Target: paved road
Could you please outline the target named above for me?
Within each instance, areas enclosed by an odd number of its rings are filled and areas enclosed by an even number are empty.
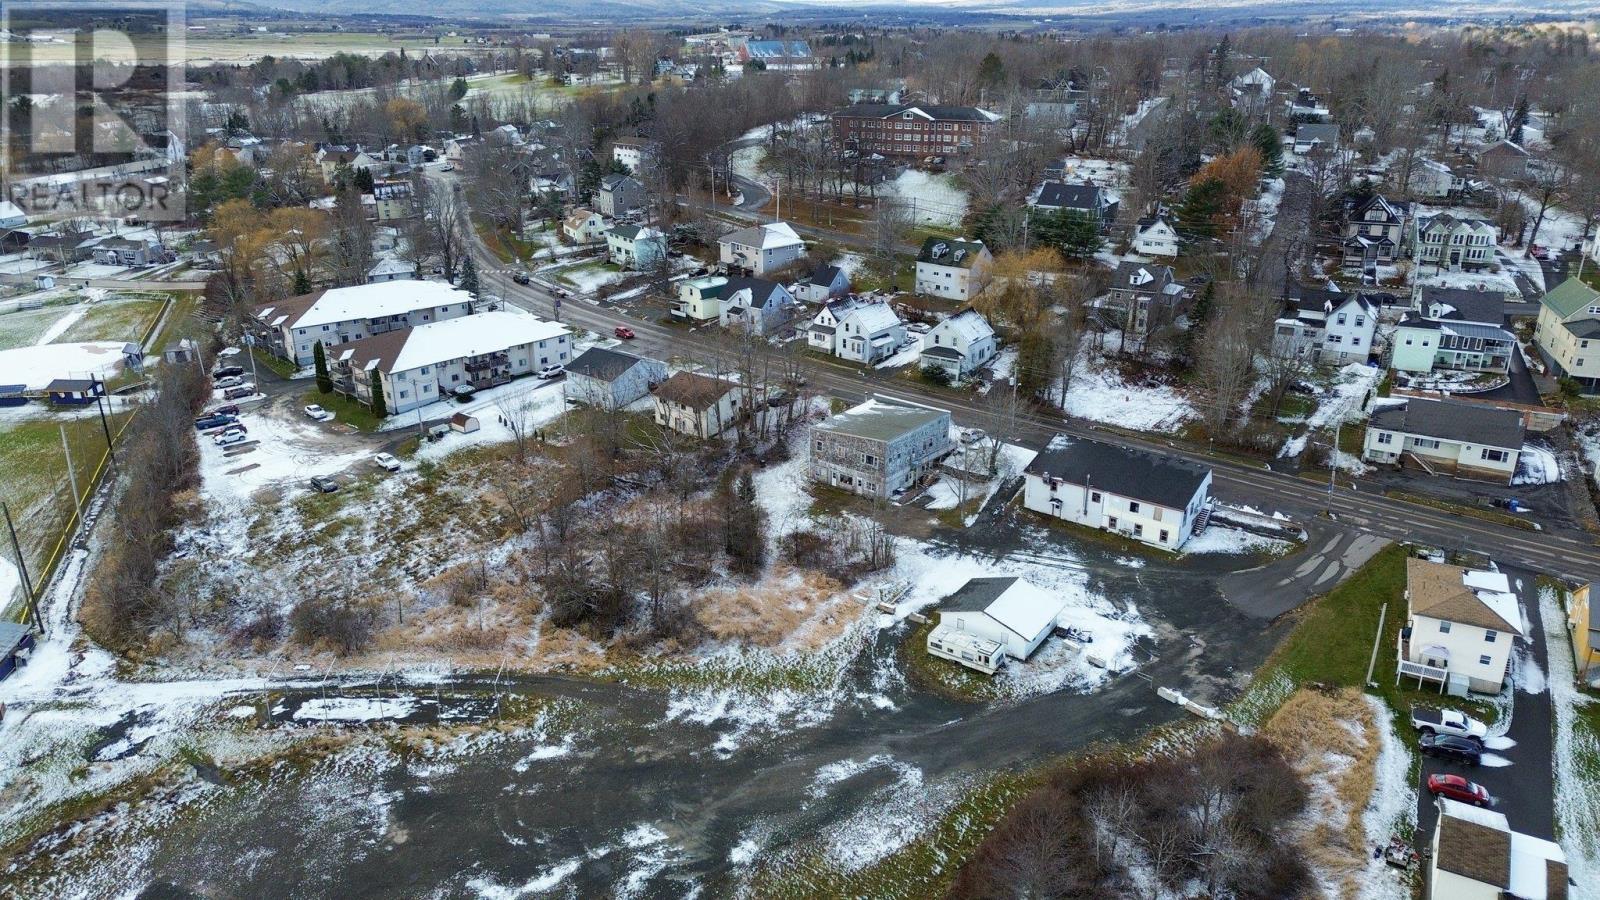
[[[1417,845],[1419,851],[1430,843],[1438,809],[1426,788],[1426,778],[1433,773],[1460,774],[1483,785],[1497,801],[1493,809],[1506,815],[1511,828],[1543,839],[1554,840],[1553,725],[1552,695],[1544,685],[1544,673],[1549,672],[1548,656],[1534,572],[1502,567],[1512,580],[1531,630],[1528,638],[1517,642],[1515,670],[1530,672],[1530,677],[1518,679],[1523,686],[1536,688],[1538,692],[1512,686],[1509,719],[1491,728],[1491,733],[1501,733],[1515,741],[1515,746],[1490,750],[1486,758],[1494,764],[1474,767],[1422,757],[1418,786],[1419,795]]]

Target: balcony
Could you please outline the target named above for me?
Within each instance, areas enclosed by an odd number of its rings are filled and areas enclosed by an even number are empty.
[[[499,352],[468,358],[464,365],[467,372],[475,377],[483,371],[509,367],[509,354],[505,352]]]

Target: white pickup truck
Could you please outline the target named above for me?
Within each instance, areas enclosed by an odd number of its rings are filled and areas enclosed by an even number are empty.
[[[1441,710],[1422,707],[1414,707],[1410,715],[1414,727],[1425,734],[1436,734],[1475,738],[1480,741],[1486,737],[1487,727],[1484,723],[1453,710]]]

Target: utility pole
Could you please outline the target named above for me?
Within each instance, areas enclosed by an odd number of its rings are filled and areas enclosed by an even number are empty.
[[[259,379],[257,374],[256,363],[254,352],[255,339],[253,334],[246,333],[244,336],[244,342],[246,346],[246,353],[250,363],[252,384],[259,386]],[[196,346],[198,355],[198,340]]]
[[[75,513],[78,508],[80,494],[76,478],[75,470],[64,425],[62,422],[59,426],[61,439],[66,462],[67,473],[72,491],[74,509]]]
[[[0,501],[0,513],[3,513],[17,565],[21,577],[24,594],[35,627],[43,634],[45,627],[40,616],[25,559],[19,544],[8,505]]]
[[[1335,419],[1334,432],[1329,457],[1329,475],[1327,505],[1327,511],[1331,516],[1334,492],[1339,450],[1339,439],[1342,428],[1342,422]]]
[[[104,406],[103,382],[99,381],[97,376],[92,375],[91,379],[94,386],[96,404],[102,426],[103,432],[107,445],[107,454],[114,468],[116,461],[113,442]]]

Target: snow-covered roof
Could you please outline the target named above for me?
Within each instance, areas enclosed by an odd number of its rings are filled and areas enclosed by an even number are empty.
[[[754,247],[765,250],[797,245],[803,246],[804,242],[787,222],[775,222],[738,230],[725,235],[720,239],[720,243]]]
[[[941,418],[948,421],[949,411],[904,401],[892,400],[872,395],[860,404],[833,416],[816,426],[817,430],[840,433],[881,441],[889,441]]]
[[[974,309],[967,309],[944,320],[933,330],[945,329],[961,335],[969,342],[978,341],[994,335],[994,330],[984,317]]]
[[[1440,833],[1438,866],[1443,870],[1504,889],[1507,895],[1528,900],[1546,900],[1566,896],[1567,869],[1565,853],[1558,844],[1512,830],[1505,814],[1440,797]]]
[[[534,316],[506,311],[490,311],[422,325],[413,328],[388,368],[392,373],[505,350],[515,346],[556,338],[570,333],[566,327]]]
[[[1031,641],[1042,632],[1054,627],[1055,620],[1067,603],[1064,597],[1044,591],[1019,577],[983,577],[969,579],[962,587],[940,604],[947,611],[980,612],[1025,640]]]
[[[405,314],[419,310],[469,302],[471,296],[443,282],[421,281],[395,281],[330,289],[323,292],[290,327],[308,328],[337,323]]]
[[[843,318],[853,320],[863,334],[872,334],[893,328],[901,324],[899,318],[885,300],[858,305]]]
[[[369,277],[373,277],[387,275],[414,274],[417,266],[407,261],[391,257],[382,259],[368,271]]]
[[[1503,574],[1474,570],[1412,558],[1407,559],[1407,586],[1411,611],[1418,615],[1522,635],[1523,629],[1519,602]]]

